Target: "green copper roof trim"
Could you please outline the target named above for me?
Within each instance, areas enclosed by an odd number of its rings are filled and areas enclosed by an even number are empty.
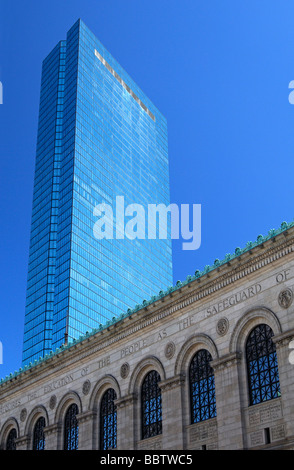
[[[55,350],[33,362],[30,362],[29,364],[0,380],[0,385],[5,383],[30,370],[44,362],[83,341],[99,332],[103,331],[123,319],[129,317],[133,314],[167,295],[177,290],[195,280],[198,279],[212,271],[234,259],[269,240],[293,227],[294,227],[294,219],[291,223],[283,222],[279,229],[271,229],[266,236],[260,235],[259,234],[255,242],[247,242],[246,246],[242,249],[238,247],[235,250],[234,254],[227,254],[223,260],[216,259],[213,265],[206,265],[202,271],[196,270],[194,275],[188,275],[185,281],[177,281],[176,285],[170,287],[165,291],[161,291],[156,295],[152,296],[150,300],[143,300],[142,304],[138,304],[132,309],[129,308],[126,313],[123,313],[119,316],[107,321],[105,325],[100,324],[98,328],[86,333],[85,335],[81,336],[77,339],[74,339],[66,345],[63,345]]]

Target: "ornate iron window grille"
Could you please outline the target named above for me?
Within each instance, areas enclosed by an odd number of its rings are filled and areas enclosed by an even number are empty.
[[[16,442],[17,434],[16,429],[12,428],[8,435],[8,436],[6,444],[6,450],[16,450]]]
[[[274,342],[272,340],[273,332],[269,326],[265,324],[260,324],[251,331],[246,343],[246,353],[249,393],[249,402],[251,406],[280,396],[280,388],[278,368],[276,349]]]
[[[162,402],[161,393],[160,389],[158,385],[161,379],[159,374],[154,370],[147,374],[143,382],[141,392],[142,425],[142,439],[144,439],[158,435],[162,433]]]
[[[78,450],[78,440],[79,428],[77,419],[78,409],[77,404],[72,404],[68,409],[66,413],[64,427],[64,450]]]
[[[33,450],[44,450],[45,448],[45,441],[44,428],[46,424],[45,423],[45,419],[44,417],[40,417],[37,421],[34,428],[33,437]]]
[[[191,417],[191,423],[195,423],[209,419],[216,416],[216,409],[215,388],[214,375],[213,370],[209,364],[212,358],[209,352],[205,349],[201,349],[196,353],[192,359],[189,370],[190,397]]]
[[[115,449],[117,445],[117,408],[113,401],[117,398],[116,392],[112,389],[108,389],[104,394],[102,398],[100,410],[100,449],[102,450]]]

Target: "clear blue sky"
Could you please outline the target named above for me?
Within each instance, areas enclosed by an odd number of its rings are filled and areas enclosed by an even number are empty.
[[[282,221],[293,221],[293,203],[294,106],[288,102],[288,83],[294,79],[294,6],[292,1],[260,0],[108,0],[0,0],[0,77],[4,90],[4,104],[0,105],[0,149],[1,275],[0,340],[3,345],[3,363],[0,367],[0,378],[18,369],[21,362],[27,269],[40,84],[41,62],[77,19],[81,18],[157,106],[168,120],[171,193],[172,203],[202,204],[202,244],[198,251],[183,251],[180,242],[174,242],[174,281],[180,280],[229,253],[273,228],[278,228]]]

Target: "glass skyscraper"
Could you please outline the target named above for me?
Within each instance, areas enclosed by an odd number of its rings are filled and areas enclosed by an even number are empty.
[[[122,238],[120,228],[113,239],[96,239],[93,228],[98,220],[94,208],[103,202],[114,208],[114,224],[116,196],[123,197],[125,206],[136,203],[145,207],[149,204],[169,204],[169,170],[166,119],[81,20],[78,20],[68,32],[66,38],[55,47],[43,62],[41,86],[30,245],[23,352],[23,366],[61,346],[67,331],[69,340],[80,336],[153,296],[173,284],[171,243],[170,236],[165,239]],[[168,236],[171,230],[168,222]]]

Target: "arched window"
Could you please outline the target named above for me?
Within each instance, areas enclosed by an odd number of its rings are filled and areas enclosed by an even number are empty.
[[[272,340],[273,332],[269,326],[265,324],[260,324],[252,330],[247,340],[246,347],[246,354],[248,378],[249,390],[249,397],[250,405],[252,405],[276,398],[280,395],[280,388],[276,348],[274,343]]]
[[[6,450],[16,450],[16,443],[15,441],[17,437],[17,433],[15,428],[13,428],[9,433],[7,439],[6,446]]]
[[[161,380],[160,376],[156,370],[151,370],[146,376],[143,382],[141,392],[142,425],[142,439],[144,439],[158,435],[162,433],[162,405],[161,392],[158,384]]]
[[[72,404],[68,409],[65,416],[64,431],[64,450],[78,450],[78,436],[79,430],[77,418],[78,408],[76,404]]]
[[[189,373],[190,395],[191,419],[191,423],[195,423],[209,419],[216,416],[216,409],[215,390],[214,373],[209,363],[212,359],[210,354],[206,349],[201,349],[193,356],[190,366]]]
[[[45,423],[45,419],[44,417],[40,417],[37,421],[34,428],[33,435],[33,450],[44,450],[45,448],[45,438],[44,431]]]
[[[100,410],[100,449],[102,450],[115,449],[117,445],[117,408],[114,403],[117,397],[116,392],[111,388],[104,393],[102,398]]]

